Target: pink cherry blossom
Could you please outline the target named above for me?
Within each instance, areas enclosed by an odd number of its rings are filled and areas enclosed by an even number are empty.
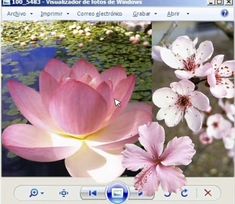
[[[227,101],[224,103],[222,99],[219,99],[219,106],[225,111],[226,115],[230,121],[235,122],[235,104],[232,104]]]
[[[235,162],[235,146],[234,148],[228,151],[228,156],[234,159]]]
[[[167,145],[164,151],[165,133],[164,129],[156,122],[152,122],[151,124],[145,125],[139,127],[139,141],[145,150],[133,144],[127,144],[124,152],[123,153],[123,166],[132,171],[142,170],[135,178],[135,188],[140,192],[142,192],[146,195],[154,195],[155,191],[157,191],[160,184],[164,192],[175,192],[184,186],[186,182],[185,176],[183,174],[181,169],[175,166],[182,165],[189,165],[191,162],[193,157],[196,152],[193,144],[191,139],[187,136],[182,137],[178,138],[176,137],[171,140]]]
[[[213,137],[209,136],[208,136],[206,132],[202,132],[199,136],[199,138],[200,142],[204,145],[212,144],[213,140]]]
[[[41,162],[50,162],[65,159],[65,164],[67,169],[71,176],[80,177],[91,177],[98,182],[109,182],[122,174],[124,170],[122,163],[122,157],[121,152],[125,144],[136,142],[138,138],[137,134],[139,126],[151,121],[152,116],[151,106],[140,103],[129,103],[135,84],[135,76],[127,76],[125,70],[121,67],[114,67],[109,69],[101,74],[97,71],[96,67],[84,60],[80,60],[71,68],[59,60],[52,59],[40,74],[40,91],[38,92],[16,81],[10,81],[8,84],[9,91],[15,103],[22,114],[32,125],[28,124],[15,124],[6,128],[3,133],[3,144],[8,150],[25,159]],[[115,107],[114,99],[121,101],[121,107]]]
[[[153,48],[152,55],[153,59],[162,61],[170,67],[176,69],[175,74],[180,79],[189,79],[195,76],[200,77],[205,76],[209,74],[211,69],[211,63],[204,63],[211,58],[214,50],[213,45],[211,41],[205,41],[201,43],[197,49],[196,45],[198,41],[197,37],[193,42],[188,36],[179,36],[168,48],[166,47],[154,46]]]
[[[233,98],[235,95],[234,83],[233,79],[231,82],[230,78],[233,78],[233,72],[235,69],[235,60],[232,60],[223,62],[224,58],[224,55],[217,55],[212,59],[211,63],[213,67],[210,74],[207,76],[207,80],[210,86],[210,90],[213,96],[217,98]]]
[[[224,145],[227,150],[231,150],[235,148],[235,127],[234,127],[232,128],[228,131],[228,132],[223,138]]]
[[[232,125],[228,120],[224,119],[224,117],[220,114],[216,114],[209,116],[207,120],[207,129],[206,131],[208,136],[217,139],[221,139],[227,135],[229,130],[231,129]]]
[[[156,106],[160,108],[157,114],[157,120],[165,120],[166,125],[169,127],[173,127],[179,124],[183,117],[185,118],[188,126],[191,130],[195,132],[200,130],[202,126],[203,118],[203,113],[200,111],[209,111],[210,107],[209,100],[206,95],[198,91],[195,91],[195,85],[189,80],[184,79],[179,82],[174,82],[170,84],[170,88],[165,87],[159,89],[154,92],[153,97],[153,102]]]

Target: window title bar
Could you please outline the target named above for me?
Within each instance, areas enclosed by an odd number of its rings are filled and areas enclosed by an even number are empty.
[[[201,7],[208,6],[208,0],[194,0],[196,1],[188,0],[2,0],[2,6],[24,6],[22,7],[29,6],[81,6],[79,7],[88,6],[137,6],[144,7],[142,6],[167,7],[197,7]]]

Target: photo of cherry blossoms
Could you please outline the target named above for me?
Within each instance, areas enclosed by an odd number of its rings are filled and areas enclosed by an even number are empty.
[[[2,134],[3,176],[59,176],[88,177],[97,182],[105,183],[110,182],[120,176],[132,176],[123,165],[123,153],[126,144],[135,144],[138,140],[138,127],[152,122],[152,78],[151,69],[152,65],[151,50],[151,24],[139,22],[133,23],[129,22],[111,23],[100,22],[95,23],[70,21],[64,21],[46,22],[3,22],[2,73]]]
[[[152,100],[154,105],[153,112],[154,117],[165,130],[168,141],[176,136],[189,136],[193,141],[196,152],[190,165],[181,168],[186,176],[199,177],[225,177],[234,176],[234,169],[235,129],[234,125],[235,117],[235,109],[234,98],[235,94],[234,79],[235,64],[233,47],[234,43],[234,37],[233,33],[234,25],[232,22],[157,22],[153,24],[153,43],[152,56],[154,60],[153,75],[153,95]]]

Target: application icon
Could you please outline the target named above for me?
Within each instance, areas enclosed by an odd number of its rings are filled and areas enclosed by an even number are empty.
[[[32,189],[31,189],[29,197],[33,197],[37,196],[39,192],[38,193],[38,189],[34,188]]]
[[[125,184],[121,183],[114,183],[107,187],[106,192],[107,199],[113,204],[120,204],[125,202],[129,197],[129,192],[128,188]]]
[[[3,5],[11,5],[11,1],[9,0],[3,0]]]

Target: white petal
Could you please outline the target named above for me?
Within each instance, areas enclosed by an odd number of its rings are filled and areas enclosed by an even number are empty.
[[[233,72],[234,69],[235,71],[235,60],[230,60],[232,61],[226,61],[222,64],[221,65],[218,70],[218,74],[223,77],[228,77],[232,76]]]
[[[186,59],[190,57],[194,54],[195,54],[196,49],[195,48],[192,40],[184,36],[180,37],[178,37],[172,44],[171,50],[172,48],[172,52],[178,56],[179,56],[183,59]]]
[[[168,112],[168,107],[166,108],[161,108],[158,112],[156,116],[156,119],[159,120],[164,120],[167,112]]]
[[[193,91],[194,91],[195,87],[195,85],[190,81],[186,79],[184,79],[178,82],[172,82],[170,85],[170,86],[174,92],[176,92],[180,95],[187,95]]]
[[[183,111],[182,111],[175,106],[171,107],[169,107],[169,108],[165,110],[164,117],[163,115],[166,125],[169,127],[173,127],[179,124],[180,120],[181,121],[183,117]]]
[[[198,38],[195,38],[193,41],[194,46],[196,46],[196,45],[198,42]]]
[[[214,124],[214,123],[219,121],[223,119],[221,118],[223,118],[221,114],[216,114],[209,116],[207,120],[207,126],[210,126]]]
[[[210,87],[214,87],[215,86],[217,82],[216,81],[215,72],[211,71],[213,72],[211,73],[207,76],[207,81],[210,86]]]
[[[217,55],[212,59],[211,63],[215,71],[216,70],[220,67],[220,66],[222,63],[224,59],[224,55]]]
[[[159,107],[168,107],[170,105],[174,104],[176,101],[178,97],[176,93],[172,91],[172,89],[165,87],[166,88],[161,88],[157,90],[153,93],[152,99],[154,104]]]
[[[225,99],[226,98],[233,98],[235,95],[235,93],[234,82],[233,82],[228,79],[222,79],[221,83],[224,87],[226,91]]]
[[[160,52],[161,58],[163,61],[164,62],[170,67],[175,69],[179,69],[184,68],[184,66],[183,62],[180,61],[172,52],[172,51],[166,48],[162,48]]]
[[[182,79],[189,79],[193,77],[193,75],[190,71],[180,70],[176,70],[175,73],[177,78]]]
[[[203,77],[208,75],[212,73],[212,71],[213,67],[212,67],[211,63],[206,63],[206,64],[199,66],[195,71],[195,76],[199,77]]]
[[[201,129],[202,125],[202,114],[196,109],[192,107],[191,107],[187,109],[185,114],[185,118],[188,126],[193,132],[199,131]]]
[[[235,146],[235,128],[231,128],[227,136],[225,137],[223,137],[223,141],[224,141],[225,148],[229,150],[229,149],[233,149]]]
[[[222,85],[217,85],[213,87],[210,87],[210,90],[213,96],[217,98],[225,98],[227,93],[227,92],[224,86]]]
[[[76,177],[92,177],[96,182],[107,183],[105,182],[110,182],[117,178],[118,177],[123,173],[124,169],[122,165],[122,155],[120,154],[111,154],[100,149],[91,148],[86,144],[84,144],[82,148],[75,154],[69,158],[65,159],[65,164],[67,169],[71,176]]]
[[[220,114],[215,114],[210,116],[209,116],[207,120],[207,126],[208,126],[206,131],[207,131],[208,136],[213,137],[217,139],[220,139],[228,135],[230,128],[231,130],[232,125],[228,120],[224,119],[224,117]]]
[[[199,47],[196,52],[195,61],[200,64],[210,59],[214,51],[214,49],[213,45],[211,41],[205,41],[201,43],[200,43]]]
[[[220,131],[216,131],[218,130],[216,129],[212,126],[208,126],[210,127],[207,127],[206,132],[208,136],[216,139],[222,139],[223,136]]]
[[[190,97],[192,105],[198,109],[202,111],[208,111],[210,108],[210,102],[208,97],[202,93],[198,91],[194,91],[193,93],[192,91],[191,97]]]

